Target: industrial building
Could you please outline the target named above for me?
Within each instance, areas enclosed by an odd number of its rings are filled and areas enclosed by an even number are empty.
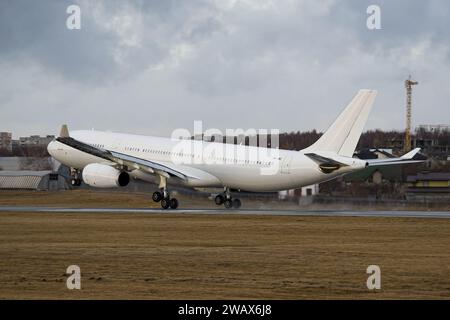
[[[450,173],[432,172],[434,173],[420,173],[416,175],[412,175],[407,177],[407,182],[409,187],[422,190],[428,189],[429,190],[438,190],[436,189],[445,190],[450,193]]]
[[[53,135],[48,135],[44,137],[42,137],[38,135],[32,135],[28,137],[20,137],[19,140],[19,145],[22,146],[46,146],[56,137]]]
[[[3,151],[11,152],[12,150],[12,134],[9,132],[0,132],[0,150],[5,150]]]
[[[450,193],[450,173],[433,172],[431,173],[420,173],[416,175],[411,175],[407,177],[408,186],[406,190],[406,198],[409,200],[419,200],[430,201],[435,203],[444,202],[448,202],[449,197]]]
[[[40,136],[38,135],[33,135],[25,137],[21,137],[17,140],[12,139],[12,132],[0,132],[0,156],[23,156],[25,155],[30,156],[33,154],[40,153],[41,155],[46,152],[46,146],[56,137],[53,135]]]

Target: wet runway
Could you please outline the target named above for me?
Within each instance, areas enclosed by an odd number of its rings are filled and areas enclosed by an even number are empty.
[[[109,213],[126,214],[132,213],[155,214],[208,214],[247,215],[263,215],[286,216],[308,216],[365,217],[381,217],[414,218],[450,218],[450,212],[444,211],[362,211],[340,210],[306,210],[302,209],[296,210],[264,209],[250,209],[226,210],[222,208],[212,209],[207,208],[201,209],[188,209],[166,210],[155,208],[79,208],[57,207],[18,206],[0,206],[0,212],[16,212],[57,213]]]

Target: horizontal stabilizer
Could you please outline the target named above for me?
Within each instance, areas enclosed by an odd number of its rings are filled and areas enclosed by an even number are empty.
[[[401,155],[401,159],[413,159],[415,155],[419,153],[421,149],[422,148],[416,148],[402,156]]]
[[[400,157],[393,158],[375,159],[366,160],[369,166],[381,166],[390,165],[407,164],[418,163],[426,161],[427,160],[421,159],[415,159],[414,161],[414,158],[418,153],[421,149],[417,148],[413,150]]]

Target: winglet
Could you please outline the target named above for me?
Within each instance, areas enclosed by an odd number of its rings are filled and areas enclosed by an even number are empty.
[[[411,151],[407,153],[400,157],[402,159],[413,159],[416,154],[422,149],[420,148],[416,148]]]
[[[59,137],[70,137],[68,128],[66,124],[63,124],[60,131]]]

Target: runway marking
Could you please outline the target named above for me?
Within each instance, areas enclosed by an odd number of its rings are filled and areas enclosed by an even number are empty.
[[[413,218],[450,218],[450,212],[444,211],[365,211],[337,210],[290,210],[268,209],[241,209],[237,210],[215,209],[204,208],[196,209],[185,209],[167,210],[156,208],[77,208],[55,207],[14,206],[0,206],[0,212],[26,212],[77,213],[116,213],[120,214],[133,213],[164,214],[215,214],[238,215],[253,215],[296,216],[313,216],[346,217],[382,217]]]

